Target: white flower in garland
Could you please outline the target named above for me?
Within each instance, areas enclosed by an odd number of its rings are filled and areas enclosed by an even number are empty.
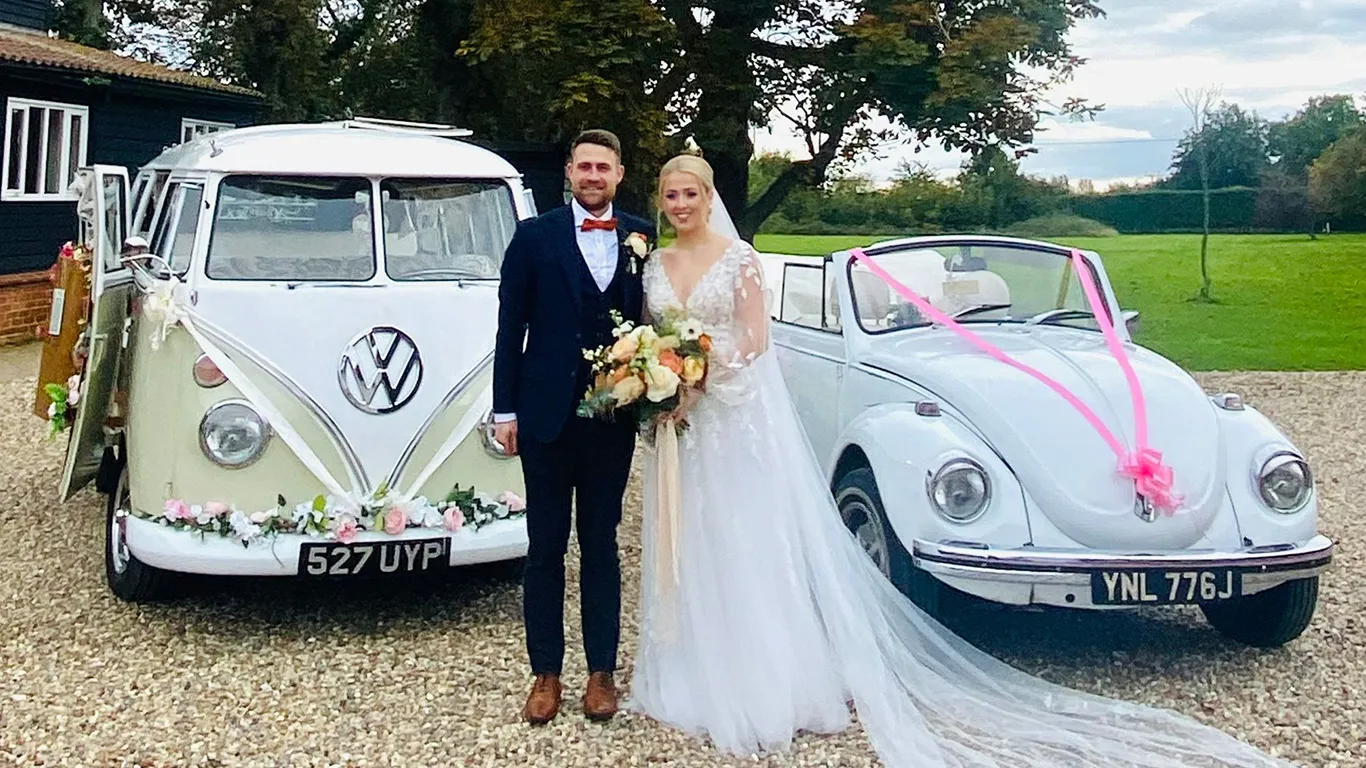
[[[234,510],[230,518],[229,524],[236,539],[243,542],[248,542],[258,537],[262,531],[261,526],[252,522],[248,515],[240,510]]]
[[[463,490],[458,486],[445,499],[435,503],[423,496],[411,498],[382,489],[367,498],[316,496],[312,501],[289,505],[281,495],[273,508],[247,512],[222,502],[211,501],[193,505],[181,499],[171,499],[155,514],[135,512],[139,516],[179,530],[190,530],[202,535],[213,534],[233,538],[244,546],[280,534],[318,535],[328,539],[349,542],[362,532],[398,535],[413,527],[457,533],[469,526],[474,532],[492,522],[520,517],[525,513],[525,502],[510,490],[494,496],[474,489]]]

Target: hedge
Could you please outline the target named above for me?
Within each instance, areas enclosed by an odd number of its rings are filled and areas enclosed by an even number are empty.
[[[1104,195],[1074,195],[1069,200],[1069,208],[1075,214],[1110,225],[1122,233],[1199,232],[1203,227],[1203,205],[1200,190],[1151,190],[1145,191]],[[1210,191],[1210,229],[1222,232],[1266,232],[1307,231],[1313,224],[1304,190],[1236,187]]]

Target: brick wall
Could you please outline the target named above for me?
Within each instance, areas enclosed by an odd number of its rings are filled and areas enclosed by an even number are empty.
[[[9,275],[0,275],[0,345],[20,343],[34,340],[37,336],[35,330],[39,326],[46,328],[50,310],[52,287],[47,270]]]

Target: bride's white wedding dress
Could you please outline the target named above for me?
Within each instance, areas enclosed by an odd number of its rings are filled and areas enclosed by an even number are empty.
[[[736,239],[686,299],[686,310],[713,337],[713,376],[679,443],[682,496],[675,544],[658,546],[663,531],[655,503],[655,455],[646,452],[642,622],[627,708],[712,741],[719,750],[739,755],[786,749],[798,731],[832,733],[850,726],[850,701],[882,761],[891,768],[972,767],[1052,768],[1057,766],[1175,768],[1202,766],[1266,767],[1287,764],[1183,715],[1073,691],[1027,675],[972,647],[914,606],[886,580],[842,524],[818,462],[805,438],[768,340],[769,320],[758,259],[749,245]],[[658,258],[650,258],[643,273],[648,311],[653,316],[682,305]],[[677,584],[669,558],[677,554]]]

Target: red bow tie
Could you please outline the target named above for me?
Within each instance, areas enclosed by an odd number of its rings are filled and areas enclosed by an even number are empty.
[[[614,231],[617,227],[617,219],[614,217],[603,220],[603,219],[586,218],[581,227],[581,231],[590,231],[597,230]]]

